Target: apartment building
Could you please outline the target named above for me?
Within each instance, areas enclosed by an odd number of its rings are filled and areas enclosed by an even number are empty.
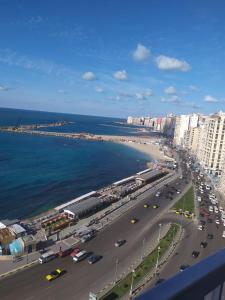
[[[174,140],[175,145],[179,146],[183,146],[184,142],[185,133],[189,128],[189,122],[190,116],[188,115],[181,115],[176,117],[175,125]]]
[[[200,135],[200,146],[198,147],[197,156],[198,159],[203,168],[210,174],[215,175],[219,177],[224,167],[225,155],[225,113],[220,112],[209,116],[205,118],[205,121],[202,127]]]

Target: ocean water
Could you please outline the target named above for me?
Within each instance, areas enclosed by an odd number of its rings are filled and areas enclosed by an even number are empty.
[[[150,160],[148,156],[126,146],[114,143],[82,140],[73,140],[57,137],[34,136],[30,135],[2,132],[0,135],[0,219],[5,218],[23,218],[35,215],[88,192],[98,189],[111,183],[135,173],[145,168],[148,161]],[[28,111],[22,110],[0,109],[0,126],[5,125],[12,125],[38,123],[46,123],[61,120],[71,121],[75,122],[74,124],[54,129],[69,132],[88,132],[100,134],[127,135],[139,134],[135,128],[126,126],[120,124],[123,120],[109,118],[62,114]]]

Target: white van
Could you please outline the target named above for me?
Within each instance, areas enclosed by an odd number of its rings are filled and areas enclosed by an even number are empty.
[[[45,263],[55,258],[56,256],[56,255],[53,251],[49,251],[40,256],[39,261],[40,265],[41,264]]]
[[[84,259],[88,256],[88,252],[87,252],[84,250],[83,250],[79,252],[73,257],[73,261],[78,262]]]

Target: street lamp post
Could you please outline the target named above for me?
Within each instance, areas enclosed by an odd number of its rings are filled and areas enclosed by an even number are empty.
[[[162,225],[160,222],[159,226],[159,230],[158,241],[157,256],[157,259],[155,269],[155,275],[156,275],[158,267],[159,260],[160,250],[160,245],[159,247],[160,240],[161,226]]]
[[[132,275],[131,280],[131,284],[130,288],[129,299],[132,299],[133,289],[134,276],[135,270],[132,270],[132,272],[131,277]]]
[[[142,244],[142,252],[141,261],[143,261],[144,255],[145,242],[145,238],[144,237]]]
[[[117,281],[117,277],[118,265],[119,261],[117,257],[116,262],[115,275],[114,285],[115,285]]]

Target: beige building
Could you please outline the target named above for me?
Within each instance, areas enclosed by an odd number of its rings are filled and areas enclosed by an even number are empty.
[[[211,115],[205,118],[205,121],[202,127],[197,154],[197,158],[204,169],[209,173],[215,175],[220,175],[223,168],[224,168],[225,154],[225,113],[219,111],[219,113]]]
[[[190,128],[189,130],[185,132],[184,137],[184,147],[189,150],[190,150],[192,154],[196,155],[198,150],[198,148],[200,144],[200,139],[201,127],[193,127],[195,128]]]

